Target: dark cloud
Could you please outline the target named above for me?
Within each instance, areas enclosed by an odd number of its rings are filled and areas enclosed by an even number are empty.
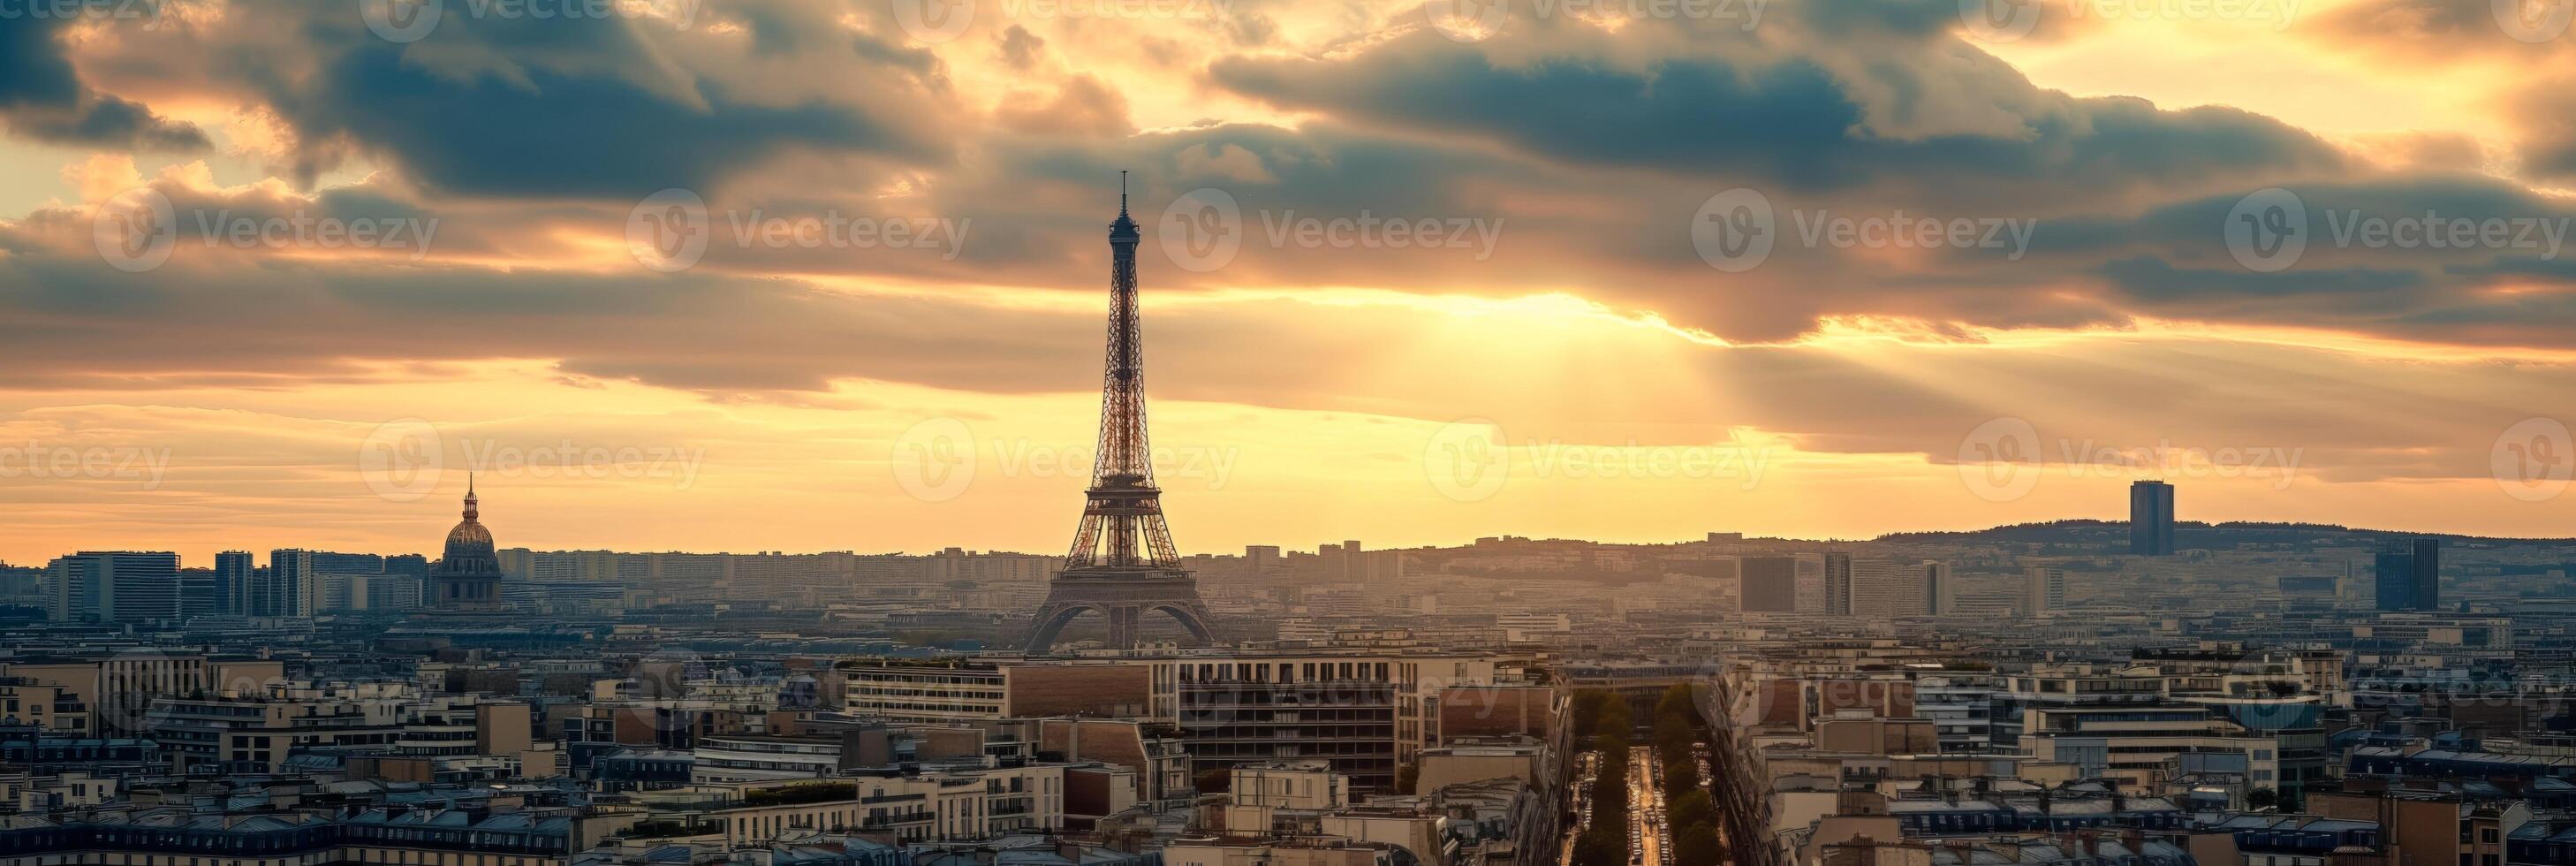
[[[1045,45],[1045,40],[1035,35],[1020,25],[1013,24],[996,40],[997,51],[1010,68],[1025,71],[1031,69]]]
[[[935,55],[837,24],[836,4],[814,0],[757,0],[700,7],[690,19],[473,14],[452,7],[419,41],[399,43],[376,37],[348,7],[281,0],[239,0],[218,17],[176,19],[170,26],[83,48],[124,81],[150,82],[157,90],[237,103],[281,124],[279,140],[289,149],[279,170],[304,184],[355,159],[394,169],[415,185],[447,195],[528,199],[635,197],[668,187],[714,188],[783,155],[812,154],[872,161],[892,170],[942,166],[952,157],[952,125],[962,115]],[[59,92],[53,78],[39,75],[28,86]]]
[[[2516,38],[2493,0],[2364,0],[2323,10],[2301,26],[2302,33],[2334,46],[2412,62],[2440,65],[2481,61],[2501,55],[2541,58],[2565,52],[2564,34],[2541,33],[2535,38]]]
[[[1796,13],[1808,24],[1834,31],[1848,32],[1858,29],[1874,29],[1918,38],[1948,32],[1961,24],[1961,4],[1948,0],[1816,0],[1802,5]]]
[[[49,143],[112,146],[154,151],[181,151],[205,148],[209,142],[195,126],[162,118],[141,104],[95,90],[81,82],[59,38],[65,20],[25,14],[0,15],[0,118],[15,135]]]
[[[2304,295],[2328,296],[2349,313],[2386,306],[2385,299],[2373,299],[2371,295],[2422,289],[2431,283],[2422,273],[2406,270],[2354,267],[2301,269],[2282,274],[2255,273],[2240,267],[2179,268],[2161,258],[2141,257],[2104,262],[2096,271],[2129,295],[2154,307],[2181,306],[2181,302],[2223,302],[2230,296],[2271,297]]]
[[[2537,179],[2561,183],[2576,179],[2576,93],[2571,93],[2570,86],[2576,86],[2576,72],[2543,78],[2513,100],[2515,115],[2520,125],[2517,145],[2523,173]]]
[[[321,139],[347,136],[362,148],[387,154],[419,182],[444,191],[485,196],[642,196],[666,187],[710,187],[736,171],[794,147],[890,152],[913,159],[930,157],[928,145],[861,113],[817,103],[778,108],[739,100],[718,84],[700,84],[695,106],[647,91],[628,81],[528,70],[522,83],[485,75],[464,83],[403,61],[401,47],[383,44],[349,51],[310,90],[273,92],[270,104],[304,136]]]
[[[1284,108],[1322,112],[1353,122],[1425,136],[1474,135],[1561,162],[1652,170],[1819,189],[1890,185],[1963,186],[2000,183],[2069,200],[2142,189],[2337,170],[2344,161],[2339,152],[2307,133],[2258,115],[2213,106],[2170,112],[2130,98],[2080,99],[2037,89],[1998,62],[1952,42],[1933,50],[1903,40],[1859,66],[1863,77],[1836,71],[1840,58],[1793,53],[1768,57],[1743,43],[1694,44],[1640,61],[1632,56],[1647,40],[1613,44],[1592,37],[1560,38],[1548,28],[1532,27],[1470,45],[1419,32],[1335,58],[1233,57],[1212,64],[1209,78],[1218,85]],[[1986,115],[2002,118],[1991,132],[1902,132],[1931,118]],[[1630,30],[1656,30],[1653,22],[1636,22]]]

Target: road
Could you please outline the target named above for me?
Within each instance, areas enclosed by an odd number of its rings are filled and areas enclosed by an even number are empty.
[[[1659,777],[1662,771],[1650,746],[1632,746],[1629,759],[1630,819],[1632,866],[1672,866],[1670,838],[1666,818],[1666,806]]]
[[[1560,850],[1560,866],[1571,866],[1575,852],[1575,841],[1590,824],[1593,814],[1592,785],[1598,774],[1598,753],[1585,752],[1576,756],[1576,773],[1571,792],[1576,819],[1566,828]]]
[[[1661,776],[1662,770],[1651,747],[1634,745],[1629,754],[1627,778],[1631,808],[1626,818],[1632,866],[1673,866],[1673,849]],[[1595,818],[1595,805],[1591,796],[1592,785],[1601,768],[1598,753],[1586,752],[1576,756],[1576,777],[1571,792],[1575,820],[1565,831],[1558,866],[1572,866],[1576,840]],[[1699,760],[1702,784],[1706,784],[1707,765]]]

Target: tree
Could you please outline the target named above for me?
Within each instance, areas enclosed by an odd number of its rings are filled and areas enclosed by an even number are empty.
[[[1626,820],[1629,808],[1629,791],[1626,783],[1624,765],[1614,771],[1606,761],[1603,770],[1595,779],[1592,794],[1595,822]]]
[[[1597,826],[1583,832],[1574,842],[1574,866],[1628,866],[1628,830],[1614,826]]]
[[[1611,695],[1606,691],[1595,689],[1578,690],[1574,695],[1569,710],[1573,727],[1573,735],[1579,740],[1587,740],[1595,734],[1604,702],[1611,699]]]
[[[1686,718],[1670,715],[1660,715],[1655,722],[1654,741],[1657,748],[1663,752],[1665,761],[1688,755],[1692,744],[1698,741],[1698,731]]]
[[[1729,861],[1729,853],[1713,822],[1685,824],[1675,834],[1674,866],[1721,866]]]
[[[1595,734],[1614,731],[1624,736],[1632,730],[1634,726],[1630,711],[1625,700],[1612,697],[1605,701],[1596,717]]]
[[[1657,704],[1656,713],[1658,717],[1679,717],[1687,720],[1696,718],[1697,710],[1691,686],[1678,683],[1667,688]]]
[[[1396,776],[1395,787],[1397,793],[1410,795],[1416,793],[1415,789],[1419,779],[1419,765],[1409,764],[1402,767]]]
[[[2247,793],[2247,802],[2249,807],[2258,810],[2267,810],[2277,807],[2280,803],[2280,794],[2273,788],[2256,788]]]
[[[1685,757],[1678,760],[1668,761],[1663,768],[1663,779],[1666,799],[1674,799],[1699,790],[1698,766],[1695,760]]]
[[[1670,816],[1670,822],[1673,826],[1686,827],[1697,824],[1714,824],[1719,817],[1712,796],[1706,791],[1693,790],[1669,801],[1667,806]]]
[[[1629,757],[1630,742],[1623,734],[1607,731],[1595,735],[1592,745],[1593,749],[1601,753],[1603,761],[1607,764],[1614,763],[1624,770]]]

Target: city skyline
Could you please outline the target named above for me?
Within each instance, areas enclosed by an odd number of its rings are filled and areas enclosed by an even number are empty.
[[[2088,524],[2115,526],[2128,533],[2127,521],[2095,518],[2069,518],[2062,520],[1938,530],[1896,530],[1869,537],[1805,537],[1712,530],[1693,535],[1666,538],[1610,539],[1501,532],[1454,540],[1376,543],[1375,539],[1346,539],[1299,544],[1259,541],[1228,549],[1180,549],[1183,559],[1210,557],[1243,559],[1260,556],[1252,551],[1271,551],[1271,555],[1315,555],[1326,549],[1338,553],[1348,541],[1364,541],[1370,553],[1469,549],[1479,542],[1502,540],[1578,543],[1612,547],[1663,547],[1704,543],[1719,535],[1744,542],[1822,545],[1863,545],[1930,532],[1971,536],[2021,527]],[[1061,561],[1061,552],[1040,548],[977,548],[952,544],[900,549],[819,548],[809,549],[757,548],[726,549],[630,548],[513,544],[497,548],[504,553],[563,554],[604,553],[625,556],[675,556],[800,557],[839,555],[863,557],[937,557],[951,554],[1008,556]],[[433,543],[418,549],[333,549],[315,545],[229,549],[204,554],[160,548],[85,548],[54,553],[48,560],[86,554],[165,553],[180,556],[182,569],[220,569],[224,554],[248,554],[259,568],[266,568],[269,553],[288,551],[376,557],[426,557],[426,563],[437,563],[441,545]],[[2485,536],[2379,527],[2360,527],[2276,521],[2219,521],[2241,527],[2335,527],[2365,536],[2405,539],[2465,539],[2512,544],[2576,543],[2576,537]],[[2125,542],[2103,544],[2095,555],[2107,557],[2135,556]],[[0,560],[0,566],[42,569],[46,562]],[[2181,519],[2179,526],[2215,526],[2219,524]]]

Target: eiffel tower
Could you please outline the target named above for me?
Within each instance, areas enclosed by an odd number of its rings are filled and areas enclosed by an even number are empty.
[[[1049,596],[1037,613],[1023,649],[1033,653],[1049,650],[1066,624],[1086,613],[1099,613],[1108,621],[1111,646],[1127,650],[1137,646],[1139,625],[1145,613],[1159,612],[1173,618],[1200,644],[1214,643],[1193,576],[1181,567],[1162,512],[1152,475],[1142,383],[1142,359],[1135,253],[1141,237],[1138,226],[1128,215],[1125,172],[1121,173],[1121,211],[1108,229],[1113,258],[1107,358],[1095,470],[1079,527],[1063,570],[1050,582]]]

